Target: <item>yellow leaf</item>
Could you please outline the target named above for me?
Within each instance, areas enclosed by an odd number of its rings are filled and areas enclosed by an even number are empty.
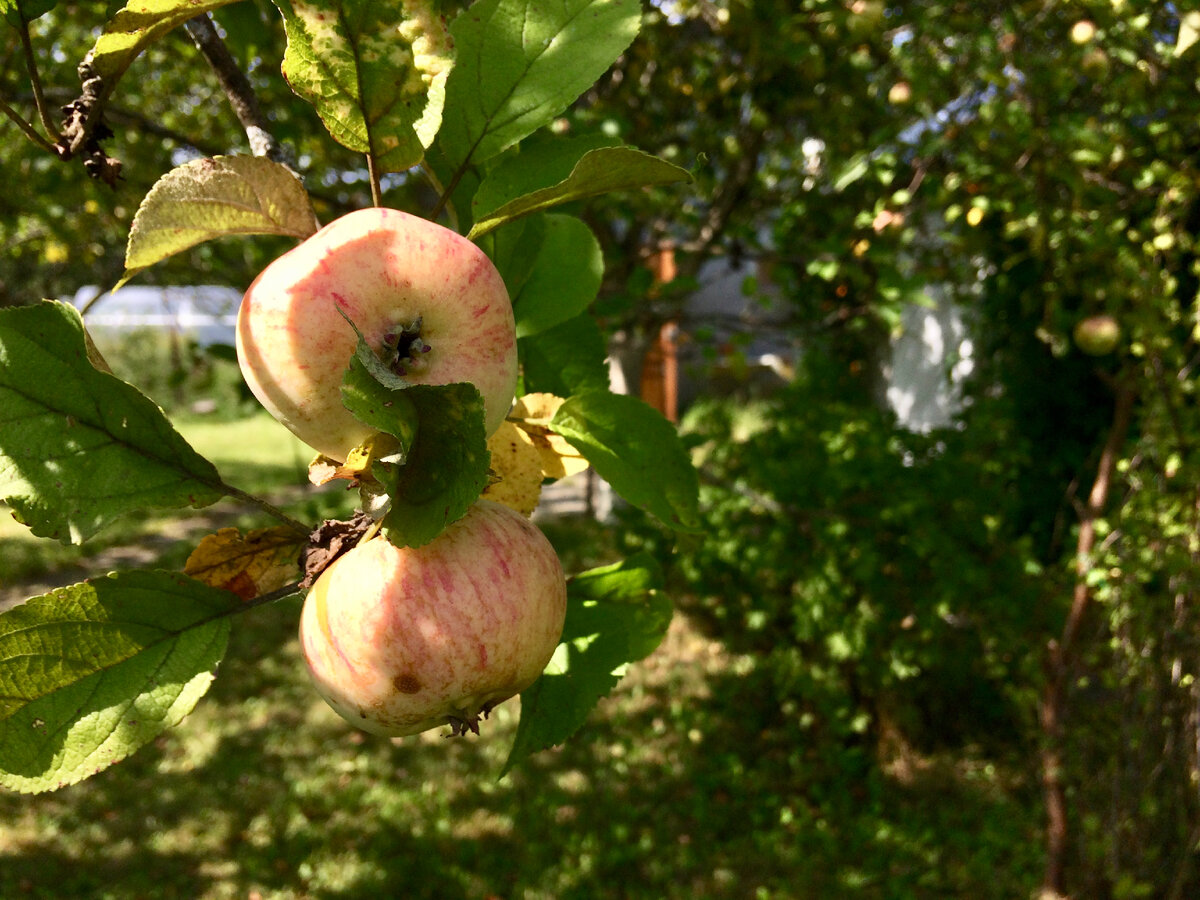
[[[490,465],[498,480],[488,486],[481,495],[485,498],[503,504],[527,516],[531,516],[539,501],[543,478],[540,454],[516,424],[506,421],[488,440],[488,448],[491,455]]]
[[[538,453],[541,461],[542,477],[557,480],[582,471],[588,467],[587,461],[567,440],[550,429],[549,423],[563,402],[563,398],[547,393],[530,393],[518,399],[509,415],[509,420],[515,424]]]
[[[283,587],[298,576],[298,558],[300,549],[308,539],[287,525],[248,532],[243,536],[237,528],[225,528],[202,539],[185,564],[184,573],[210,586],[232,591],[246,601]]]

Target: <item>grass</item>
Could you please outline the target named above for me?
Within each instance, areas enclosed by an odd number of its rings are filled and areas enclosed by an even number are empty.
[[[286,602],[240,621],[213,690],[182,725],[126,761],[75,787],[40,796],[0,795],[0,896],[50,898],[524,897],[905,898],[1021,896],[1031,884],[1037,852],[1026,807],[984,768],[960,761],[936,761],[914,776],[821,783],[806,769],[805,748],[741,715],[744,688],[755,683],[747,660],[733,659],[679,618],[664,648],[630,675],[567,746],[540,754],[502,780],[496,780],[516,724],[514,703],[496,710],[480,738],[447,739],[435,733],[395,742],[363,736],[345,726],[309,689],[294,637],[297,604]]]
[[[497,778],[516,728],[519,700],[496,709],[480,737],[447,739],[436,732],[394,742],[355,733],[323,704],[309,686],[295,637],[298,600],[253,610],[239,619],[213,688],[185,722],[123,762],[77,786],[35,797],[0,792],[0,898],[169,898],[286,900],[402,896],[408,898],[862,898],[1007,898],[1027,895],[1039,876],[1038,807],[1015,762],[1006,765],[968,751],[924,758],[883,769],[868,763],[861,748],[823,748],[769,705],[753,656],[734,656],[680,615],[660,650],[631,671],[575,738]],[[228,424],[184,422],[180,430],[234,483],[251,492],[284,493],[302,477],[306,454],[268,418]],[[616,553],[612,531],[579,519],[546,523],[570,571],[606,562]],[[124,524],[73,565],[94,566],[109,559],[132,534],[171,535],[181,516]],[[29,543],[46,571],[60,564],[46,543],[0,530],[0,559],[8,561],[15,541]],[[298,500],[311,513],[345,500]]]

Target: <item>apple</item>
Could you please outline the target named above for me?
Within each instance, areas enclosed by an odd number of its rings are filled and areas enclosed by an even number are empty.
[[[899,105],[908,103],[911,99],[912,93],[910,85],[907,82],[901,81],[892,85],[888,93],[888,101],[894,104]]]
[[[449,724],[455,734],[478,731],[479,717],[536,681],[560,641],[566,609],[566,586],[562,567],[551,544],[537,527],[518,512],[491,501],[481,500],[429,544],[414,548],[398,548],[381,536],[370,538],[338,558],[318,578],[305,599],[300,622],[300,641],[315,688],[338,714],[363,731],[390,736],[410,735]]]
[[[1086,354],[1094,356],[1102,356],[1113,352],[1118,346],[1121,336],[1121,327],[1112,315],[1094,315],[1080,320],[1075,326],[1073,334],[1076,345]]]
[[[237,356],[246,381],[260,403],[294,434],[322,454],[340,462],[372,434],[372,429],[355,419],[341,402],[341,380],[358,343],[347,317],[394,372],[414,384],[472,383],[482,394],[488,435],[502,423],[513,399],[517,377],[517,352],[514,314],[503,280],[487,256],[471,241],[431,221],[391,209],[370,207],[340,217],[270,264],[249,287],[240,306],[236,331]]]
[[[1070,33],[1070,37],[1073,42],[1078,45],[1083,45],[1088,43],[1094,39],[1097,30],[1095,24],[1090,20],[1086,19],[1082,19],[1075,22],[1072,27]]]

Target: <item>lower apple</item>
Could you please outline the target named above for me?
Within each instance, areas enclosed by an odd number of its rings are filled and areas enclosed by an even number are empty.
[[[320,575],[307,596],[300,620],[300,641],[315,688],[338,714],[363,731],[390,736],[410,735],[448,724],[457,734],[478,730],[478,723],[495,705],[527,688],[540,676],[560,640],[566,611],[566,581],[556,552],[539,529],[521,514],[483,499],[435,540],[418,548],[398,548],[382,537],[373,538],[348,551]]]

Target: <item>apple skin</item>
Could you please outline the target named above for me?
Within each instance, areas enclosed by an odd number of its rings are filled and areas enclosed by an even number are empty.
[[[1094,315],[1080,320],[1074,328],[1073,335],[1076,345],[1086,354],[1093,356],[1103,356],[1113,352],[1117,347],[1121,338],[1121,327],[1112,315]]]
[[[347,552],[320,575],[305,600],[300,622],[301,645],[315,688],[338,714],[361,730],[387,736],[410,735],[448,724],[458,733],[478,730],[478,717],[537,680],[560,641],[566,611],[566,584],[560,561],[548,540],[530,520],[505,506],[482,500],[429,544],[416,548],[397,548],[382,537],[374,537]]]
[[[357,346],[357,336],[338,308],[357,326],[372,349],[381,352],[386,334],[421,319],[421,339],[431,348],[402,377],[419,384],[473,383],[484,399],[486,433],[494,433],[511,407],[517,379],[517,350],[514,314],[503,280],[483,251],[462,236],[431,221],[391,209],[369,207],[340,217],[270,264],[249,287],[240,306],[236,332],[237,354],[245,379],[260,403],[294,434],[322,454],[340,462],[373,433],[343,407],[340,391],[343,375]]]

